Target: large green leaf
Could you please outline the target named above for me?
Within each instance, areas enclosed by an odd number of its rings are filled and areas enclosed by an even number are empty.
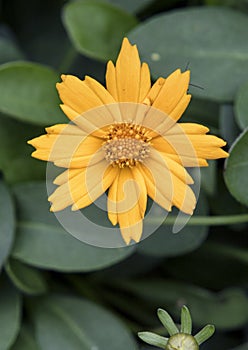
[[[12,63],[6,63],[0,67],[0,112],[2,112],[17,119],[39,125],[48,126],[56,123],[60,123],[66,121],[66,117],[62,113],[59,108],[59,99],[56,90],[55,85],[59,80],[58,74],[50,68],[37,64],[25,62],[16,62]]]
[[[23,325],[17,338],[15,343],[14,344],[11,348],[11,350],[40,350],[36,341],[34,338],[33,334],[30,332],[29,328],[25,325]]]
[[[4,35],[0,35],[0,64],[10,61],[19,60],[24,58],[22,54],[15,44],[8,38],[3,36]]]
[[[247,104],[248,98],[248,83],[246,82],[245,84],[241,86],[236,95],[234,109],[237,122],[242,129],[245,129],[248,125],[248,102]]]
[[[230,156],[227,160],[226,163],[225,178],[226,184],[229,190],[234,197],[240,202],[248,206],[248,155],[247,148],[248,150],[248,130],[245,130],[236,141],[231,148],[230,152]]]
[[[0,179],[0,269],[8,256],[11,248],[14,237],[15,227],[15,219],[14,208],[11,196],[7,188]]]
[[[248,348],[248,342],[245,343],[237,347],[231,349],[234,350],[247,350]]]
[[[184,70],[188,63],[192,74],[192,83],[199,85],[205,89],[203,90],[192,87],[191,90],[194,95],[219,101],[233,101],[237,89],[247,78],[244,73],[248,68],[248,46],[247,42],[248,30],[248,17],[242,13],[223,7],[196,7],[176,11],[160,15],[146,21],[135,28],[129,35],[131,41],[137,43],[142,57],[150,66],[154,77],[165,76],[178,68]]]
[[[240,130],[236,122],[234,114],[233,105],[231,104],[222,104],[220,108],[220,115],[219,122],[220,136],[226,141],[228,146],[227,145],[228,149],[236,139],[240,133]]]
[[[15,286],[23,292],[27,294],[34,295],[38,295],[43,294],[47,291],[47,287],[46,282],[41,272],[38,270],[24,264],[14,259],[10,259],[6,264],[5,269],[9,277],[12,281]]]
[[[206,226],[197,227],[185,226],[180,232],[176,234],[172,232],[172,226],[166,225],[161,225],[159,229],[153,233],[150,237],[147,238],[138,245],[138,252],[149,255],[156,256],[175,256],[179,255],[184,254],[193,250],[200,246],[207,237],[208,227]],[[208,210],[207,208],[207,204],[203,196],[201,196],[201,200],[198,202],[195,215],[206,215]]]
[[[196,326],[201,326],[207,323],[213,324],[220,329],[232,329],[244,326],[248,320],[248,299],[246,294],[242,289],[236,288],[229,288],[217,293],[213,293],[205,289],[183,282],[178,282],[170,280],[151,278],[148,280],[143,279],[133,282],[119,282],[120,286],[127,292],[128,291],[136,295],[139,299],[144,300],[165,309],[174,315],[179,316],[180,308],[180,304],[186,304],[189,308],[191,312],[193,320]],[[174,305],[178,305],[177,309]]]
[[[153,0],[114,0],[108,0],[106,1],[110,3],[119,6],[125,10],[131,13],[133,13],[137,12],[141,10],[150,4]]]
[[[15,258],[34,266],[62,271],[88,271],[100,269],[111,265],[120,261],[132,253],[133,248],[122,248],[110,249],[94,247],[81,242],[66,232],[58,222],[53,214],[49,212],[49,205],[47,199],[46,187],[44,183],[28,183],[26,184],[18,185],[14,187],[14,192],[16,197],[19,214],[19,219],[17,235],[12,254]]]
[[[0,350],[8,350],[10,346],[14,343],[16,337],[19,331],[20,326],[21,300],[20,295],[8,281],[4,279],[1,279],[0,284],[0,325],[1,323],[0,332]]]
[[[221,243],[217,244],[210,241],[206,243],[195,252],[179,257],[169,259],[164,263],[163,267],[166,273],[178,279],[192,283],[199,286],[221,290],[231,285],[245,285],[247,281],[248,252],[244,249],[235,247],[234,244],[228,245]],[[226,235],[226,241],[231,239]]]
[[[128,31],[132,29],[137,24],[137,20],[132,15],[125,12],[121,9],[105,2],[96,0],[79,0],[67,4],[64,9],[63,16],[63,20],[67,31],[76,49],[81,53],[94,58],[103,60],[114,59],[120,46],[122,39]]]
[[[97,305],[85,300],[69,297],[55,296],[44,299],[35,309],[33,315],[37,337],[41,350],[56,350],[54,349],[66,350],[70,349],[77,350],[94,350],[98,349],[105,350],[136,350],[137,347],[131,335],[120,321],[108,311]]]
[[[211,161],[208,161],[208,167],[205,167],[201,168],[201,186],[204,191],[209,195],[213,195],[216,191],[216,186],[217,166],[217,162],[213,160],[209,160]]]
[[[23,181],[41,179],[45,177],[45,162],[37,160],[31,157],[32,147],[27,144],[27,141],[32,138],[38,136],[43,132],[42,128],[25,123],[20,122],[11,118],[9,118],[0,114],[0,168],[2,171],[7,182],[11,183]]]

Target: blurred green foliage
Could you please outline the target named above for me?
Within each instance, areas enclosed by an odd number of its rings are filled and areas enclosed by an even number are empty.
[[[248,350],[248,234],[248,223],[213,226],[187,226],[177,235],[172,234],[169,226],[162,226],[149,238],[134,247],[112,249],[92,247],[75,239],[66,232],[49,211],[45,182],[46,163],[30,158],[32,148],[26,144],[27,140],[43,133],[43,127],[67,121],[60,110],[55,85],[62,73],[76,74],[81,78],[88,74],[104,83],[105,62],[116,57],[124,35],[138,46],[142,60],[149,63],[153,77],[165,76],[177,68],[185,69],[189,65],[192,75],[190,92],[194,97],[182,120],[202,123],[227,140],[232,153],[227,161],[211,162],[209,168],[203,169],[201,191],[195,217],[247,214],[248,196],[248,130],[248,4],[246,0],[131,0],[87,0],[65,1],[32,0],[24,3],[16,0],[2,0],[0,6],[0,197],[0,349],[5,350],[75,350],[122,350],[151,349],[140,343],[133,333],[144,330],[163,332],[154,316],[155,309],[162,306],[178,320],[180,307],[186,303],[192,311],[195,332],[206,323],[216,324],[217,333],[211,340],[202,346],[202,350]],[[92,205],[88,210],[89,217],[94,217],[96,209]],[[101,216],[97,218],[104,226],[106,218]]]

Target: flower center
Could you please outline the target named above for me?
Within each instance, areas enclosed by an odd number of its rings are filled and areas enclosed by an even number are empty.
[[[189,334],[179,333],[170,337],[166,346],[166,350],[199,350],[199,347],[194,337],[191,335]]]
[[[117,123],[109,127],[106,137],[107,140],[104,144],[103,148],[105,152],[105,159],[109,162],[114,166],[118,166],[121,168],[127,167],[131,167],[135,166],[139,162],[143,162],[143,160],[149,156],[150,149],[149,148],[150,143],[150,139],[147,135],[148,131],[143,127],[139,125],[128,122],[124,122],[122,123]]]

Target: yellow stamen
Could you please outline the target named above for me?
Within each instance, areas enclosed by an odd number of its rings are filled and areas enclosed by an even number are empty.
[[[114,166],[118,166],[121,168],[127,167],[131,167],[135,166],[139,162],[143,162],[143,160],[149,156],[150,149],[149,148],[150,142],[150,138],[148,138],[146,129],[140,125],[134,124],[131,122],[124,122],[122,123],[117,123],[110,126],[106,136],[107,141],[104,143],[103,148],[105,152],[105,159],[109,162]]]

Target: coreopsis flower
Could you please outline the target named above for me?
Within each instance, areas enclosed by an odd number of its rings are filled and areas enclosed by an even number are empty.
[[[125,37],[115,67],[112,61],[108,62],[106,74],[106,88],[88,75],[83,81],[72,75],[62,75],[62,82],[56,85],[63,104],[60,106],[71,122],[67,124],[59,124],[46,128],[46,134],[29,141],[36,149],[32,156],[39,159],[53,162],[57,167],[67,168],[53,181],[58,187],[48,199],[52,203],[51,211],[59,211],[71,205],[73,211],[81,209],[89,205],[108,190],[108,216],[113,225],[119,224],[122,236],[127,245],[132,240],[137,242],[141,239],[143,220],[146,211],[147,195],[168,212],[174,206],[185,213],[191,215],[196,205],[196,198],[190,186],[194,181],[185,168],[208,166],[207,159],[225,158],[229,155],[220,148],[227,143],[215,136],[206,135],[208,128],[194,123],[177,123],[190,102],[191,96],[188,92],[190,71],[182,72],[178,69],[166,78],[159,78],[152,86],[149,68],[146,63],[141,64],[137,47],[130,44]]]
[[[166,311],[162,309],[158,309],[158,316],[161,322],[169,334],[169,338],[150,332],[139,332],[138,335],[142,340],[151,345],[167,350],[199,350],[199,346],[213,335],[215,331],[215,327],[212,325],[207,325],[194,336],[192,334],[192,321],[189,309],[184,305],[181,310],[181,325],[180,330],[176,325],[171,317]]]

